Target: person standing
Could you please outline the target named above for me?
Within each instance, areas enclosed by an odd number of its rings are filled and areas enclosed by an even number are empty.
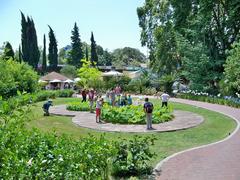
[[[91,88],[88,94],[89,103],[90,107],[90,112],[93,113],[93,109],[94,99],[94,90],[92,89]]]
[[[110,94],[110,99],[112,107],[113,106],[115,106],[115,98],[116,96],[114,88],[112,88],[112,91],[111,89],[109,96]]]
[[[152,103],[148,101],[150,100],[146,97],[145,100],[144,106],[143,106],[145,114],[146,114],[147,127],[147,131],[148,130],[154,129],[152,127],[152,116],[153,108],[154,108]]]
[[[96,123],[102,122],[101,121],[101,110],[103,103],[103,98],[101,98],[101,96],[97,98],[96,105]]]
[[[121,94],[121,87],[119,85],[115,88],[115,92],[117,96]]]
[[[164,92],[161,96],[162,103],[162,107],[166,106],[167,108],[168,104],[168,101],[170,97],[166,92],[165,90]]]
[[[132,99],[130,94],[129,94],[127,99],[128,105],[132,105]]]
[[[87,93],[86,89],[83,89],[81,93],[82,97],[82,102],[86,102]]]

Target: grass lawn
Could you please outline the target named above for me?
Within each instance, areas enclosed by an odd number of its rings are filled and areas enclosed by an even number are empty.
[[[197,127],[186,130],[177,131],[173,132],[159,133],[117,133],[109,132],[105,133],[106,138],[114,140],[118,140],[120,136],[122,138],[128,139],[135,135],[144,136],[154,135],[157,139],[154,146],[152,148],[157,155],[151,162],[154,167],[159,161],[172,154],[179,151],[193,147],[217,141],[222,139],[225,137],[235,129],[236,125],[235,121],[230,118],[219,113],[196,107],[188,105],[177,103],[172,103],[175,110],[180,110],[189,111],[203,116],[205,120],[202,124]],[[86,128],[82,128],[72,123],[71,118],[72,117],[56,116],[43,117],[42,106],[43,102],[35,104],[32,108],[32,110],[29,114],[31,121],[26,123],[26,128],[36,128],[43,132],[52,132],[54,131],[58,134],[65,134],[70,136],[74,138],[79,138],[87,136],[90,133],[94,135],[99,136],[105,132],[101,132],[92,130]],[[59,98],[53,100],[54,105],[65,104],[72,101],[76,101],[76,98]],[[160,105],[159,100],[153,100],[155,106]]]

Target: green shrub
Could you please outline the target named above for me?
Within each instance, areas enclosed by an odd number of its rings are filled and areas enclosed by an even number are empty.
[[[113,107],[106,104],[105,104],[102,109],[102,119],[106,121],[107,122],[117,123],[124,124],[145,124],[146,122],[146,116],[143,110],[143,107],[139,105],[140,106],[135,106],[133,105],[129,106],[117,107]],[[171,120],[173,117],[173,113],[172,115],[173,110],[171,106],[168,107],[170,108],[164,108],[156,107],[154,108],[152,122],[158,124],[156,123],[160,123]]]
[[[38,76],[37,74],[30,66],[25,63],[19,63],[15,61],[9,60],[5,61],[1,59],[0,60],[0,96],[1,96],[5,99],[17,95],[17,91],[24,92],[24,91],[30,93],[34,92],[39,89],[38,82]]]
[[[154,156],[150,151],[150,146],[153,139],[149,137],[142,138],[136,137],[127,143],[127,158],[125,163],[122,157],[126,156],[121,144],[125,144],[126,140],[121,140],[117,142],[109,141],[102,136],[97,138],[91,135],[89,137],[78,140],[74,140],[65,136],[58,136],[55,134],[43,134],[36,130],[28,130],[24,127],[24,123],[28,118],[27,113],[29,109],[27,106],[17,108],[9,114],[4,113],[8,111],[3,111],[3,109],[10,109],[7,102],[0,99],[0,141],[2,145],[0,147],[0,179],[44,179],[47,177],[50,179],[108,179],[110,174],[119,175],[136,175],[151,172],[151,168],[149,165],[149,160]]]
[[[90,107],[88,102],[83,102],[77,101],[79,102],[72,102],[67,105],[67,110],[74,111],[90,111]]]
[[[72,97],[72,96],[74,93],[74,91],[70,89],[66,89],[64,90],[60,90],[56,91],[56,96],[59,97]]]
[[[112,174],[115,176],[139,176],[143,175],[150,174],[152,170],[152,168],[149,164],[150,159],[156,154],[150,152],[150,145],[153,145],[155,138],[151,137],[145,137],[135,136],[133,139],[128,142],[124,141],[119,142],[114,145],[117,147],[117,155],[114,157],[113,162],[113,167]]]

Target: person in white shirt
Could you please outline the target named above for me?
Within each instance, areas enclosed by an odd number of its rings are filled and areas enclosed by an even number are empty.
[[[165,90],[164,92],[161,96],[162,102],[162,107],[166,106],[167,108],[168,104],[168,101],[170,97],[166,92]]]

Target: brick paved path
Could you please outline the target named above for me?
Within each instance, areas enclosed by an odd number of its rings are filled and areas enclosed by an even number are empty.
[[[70,111],[66,110],[66,105],[60,105],[58,106],[54,106],[50,108],[50,113],[53,114],[58,115],[73,116],[72,121],[78,125],[82,127],[84,127],[97,130],[106,131],[127,132],[159,132],[174,131],[182,129],[185,129],[197,126],[198,125],[203,122],[203,117],[193,113],[184,111],[174,111],[175,118],[171,121],[164,123],[157,124],[153,124],[153,126],[154,130],[146,130],[146,125],[124,125],[120,124],[104,123],[96,123],[95,120],[95,114],[87,112],[78,112]]]
[[[168,158],[159,163],[156,170],[161,170],[160,172],[161,176],[156,179],[163,180],[240,180],[240,132],[239,128],[240,114],[240,109],[233,108],[221,105],[212,104],[194,101],[179,99],[171,99],[172,101],[177,102],[193,105],[215,111],[223,113],[235,119],[238,123],[236,130],[232,134],[232,135],[218,143],[215,143],[208,146],[204,146],[200,148],[196,148],[185,152],[179,153]]]

